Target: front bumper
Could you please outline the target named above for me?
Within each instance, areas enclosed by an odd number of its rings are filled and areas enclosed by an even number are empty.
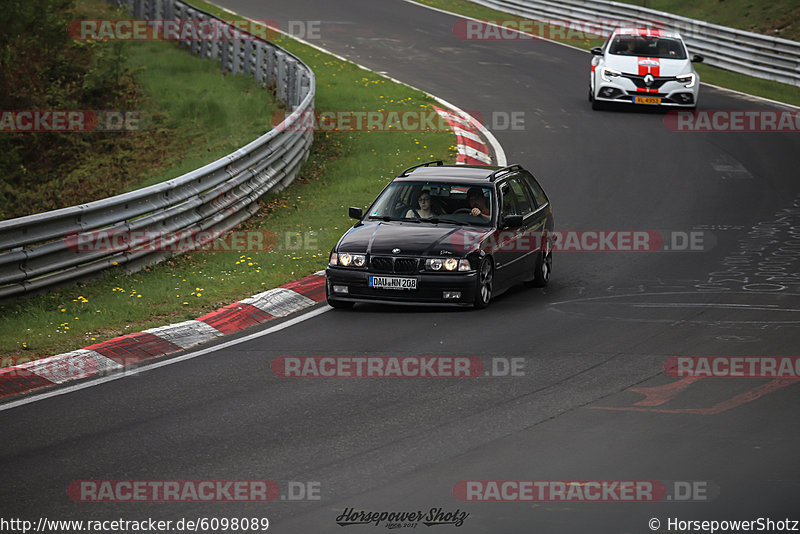
[[[694,87],[688,89],[684,84],[674,81],[666,82],[658,88],[656,92],[643,92],[630,80],[622,77],[614,78],[612,82],[607,82],[598,76],[596,80],[596,90],[594,96],[597,101],[627,103],[635,104],[635,97],[655,97],[661,100],[659,105],[674,107],[696,107],[699,90],[699,81],[696,82]]]
[[[355,269],[328,267],[326,271],[326,290],[328,296],[338,301],[351,302],[366,302],[396,304],[417,304],[471,306],[474,302],[477,283],[477,273],[473,271],[461,273],[444,273],[426,274],[418,273],[405,275],[378,273]],[[413,278],[417,280],[417,289],[377,289],[368,286],[369,275]],[[462,294],[456,299],[451,298],[445,299],[443,293],[457,291]],[[333,285],[346,286],[348,290],[347,294],[334,292]]]

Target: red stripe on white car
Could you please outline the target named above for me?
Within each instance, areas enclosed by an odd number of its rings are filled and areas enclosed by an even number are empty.
[[[637,57],[638,67],[638,74],[642,76],[649,74],[655,77],[660,77],[660,62],[658,58],[644,57]],[[659,89],[637,88],[637,92],[657,93]]]
[[[660,29],[648,28],[637,28],[638,35],[643,36],[654,36],[658,37],[662,36],[662,32]]]

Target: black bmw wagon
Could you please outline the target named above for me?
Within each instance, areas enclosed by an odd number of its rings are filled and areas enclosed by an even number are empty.
[[[332,250],[326,272],[327,302],[335,308],[347,308],[358,302],[447,305],[486,307],[494,296],[521,282],[536,286],[546,286],[552,273],[552,247],[551,234],[554,225],[551,205],[544,191],[532,174],[519,165],[503,167],[487,166],[445,165],[439,160],[410,167],[388,184],[366,211],[356,207],[349,208],[349,215],[359,221],[344,234]]]

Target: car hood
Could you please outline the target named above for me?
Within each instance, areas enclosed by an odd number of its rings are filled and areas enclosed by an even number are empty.
[[[491,230],[473,228],[468,230],[462,227],[441,224],[437,225],[421,223],[379,222],[365,222],[350,229],[340,240],[337,246],[337,251],[356,253],[367,253],[377,255],[394,255],[393,249],[399,249],[398,256],[421,256],[462,255],[474,249],[481,240]]]
[[[645,74],[650,73],[654,76],[675,76],[688,73],[692,71],[691,64],[688,59],[648,58],[646,57],[610,55],[606,56],[605,66],[624,73],[635,74]]]

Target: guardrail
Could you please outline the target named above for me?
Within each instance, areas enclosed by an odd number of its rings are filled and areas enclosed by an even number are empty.
[[[788,40],[740,30],[633,5],[601,0],[471,0],[476,3],[495,9],[537,20],[570,20],[594,23],[601,19],[606,27],[606,35],[610,34],[609,26],[629,25],[633,23],[654,27],[673,29],[679,32],[692,52],[703,55],[707,64],[740,73],[793,85],[800,86],[800,43]]]
[[[267,41],[255,37],[251,39],[227,41],[188,41],[180,43],[198,55],[220,60],[222,70],[251,75],[261,87],[275,87],[277,98],[292,112],[280,125],[238,150],[207,165],[166,182],[94,202],[0,222],[0,299],[83,279],[120,265],[131,272],[176,254],[153,242],[163,243],[165,236],[229,230],[258,211],[257,200],[268,191],[278,191],[291,183],[308,155],[313,137],[312,129],[293,126],[314,110],[315,78],[313,71],[294,55]],[[185,19],[224,21],[179,0],[122,0],[114,3],[132,6],[135,17],[164,20]],[[120,246],[119,240],[105,250],[83,251],[74,245],[86,236],[95,235],[99,231],[116,236],[138,236]]]

